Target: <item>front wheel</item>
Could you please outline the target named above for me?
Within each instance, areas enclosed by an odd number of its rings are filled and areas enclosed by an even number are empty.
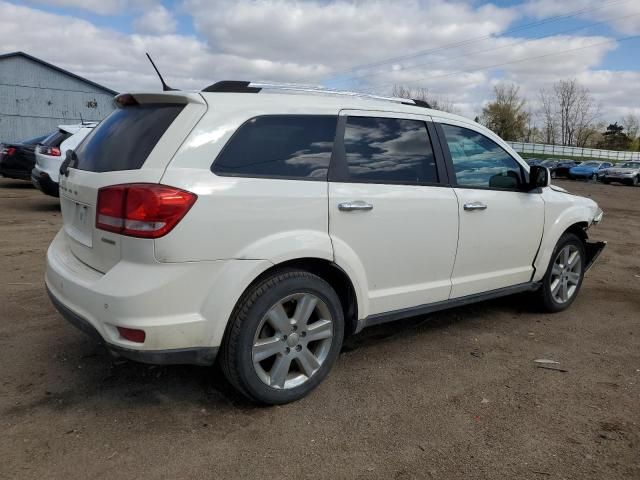
[[[249,289],[238,303],[225,336],[219,358],[223,372],[232,385],[251,400],[267,404],[283,404],[297,400],[305,396],[325,378],[339,355],[344,333],[344,319],[340,300],[331,286],[321,278],[308,272],[289,270],[275,273]]]
[[[567,309],[574,301],[580,289],[584,277],[585,265],[585,255],[584,244],[580,238],[571,233],[565,233],[558,242],[552,255],[551,260],[541,286],[536,293],[539,307],[548,312],[557,312]]]
[[[637,176],[633,178],[632,182],[632,186],[637,186],[640,181],[640,177],[638,176]]]

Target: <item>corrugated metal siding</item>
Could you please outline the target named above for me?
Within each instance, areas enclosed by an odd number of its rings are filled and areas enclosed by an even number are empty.
[[[15,141],[45,134],[56,128],[58,124],[78,123],[81,119],[100,121],[113,110],[113,96],[103,90],[23,57],[0,58],[0,141]]]

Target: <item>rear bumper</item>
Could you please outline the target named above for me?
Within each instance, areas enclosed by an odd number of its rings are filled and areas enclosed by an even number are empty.
[[[158,350],[136,350],[110,344],[105,340],[94,326],[87,320],[71,310],[58,300],[47,286],[47,292],[54,306],[67,321],[86,334],[98,342],[104,345],[112,354],[142,363],[161,365],[177,364],[212,365],[215,361],[219,349],[215,347],[203,347],[176,349]]]
[[[149,363],[192,363],[200,365],[213,362],[235,303],[251,280],[265,268],[265,261],[251,260],[235,260],[171,263],[152,262],[144,263],[123,258],[105,273],[93,269],[78,259],[72,252],[65,231],[61,230],[56,236],[48,249],[45,282],[53,303],[66,319],[86,333],[107,345],[110,350],[128,358]],[[141,343],[129,341],[121,336],[117,327],[145,330],[145,340]]]
[[[633,181],[635,177],[635,175],[630,175],[626,176],[618,175],[615,176],[611,175],[605,175],[602,177],[604,181],[612,182],[629,183],[633,183]]]
[[[10,168],[6,168],[0,165],[0,175],[7,178],[23,180],[30,180],[30,176],[31,170],[14,169]]]
[[[34,186],[45,194],[56,197],[59,197],[59,184],[52,180],[48,173],[41,171],[37,166],[32,169],[31,175],[31,180]]]

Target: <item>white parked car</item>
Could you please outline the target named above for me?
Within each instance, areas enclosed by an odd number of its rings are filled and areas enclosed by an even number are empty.
[[[181,92],[124,94],[117,97],[118,108],[89,135],[62,170],[60,196],[64,225],[47,252],[46,285],[54,304],[69,321],[106,344],[110,351],[141,362],[211,365],[217,358],[232,385],[251,399],[276,405],[301,398],[323,380],[337,359],[344,337],[368,326],[518,292],[531,292],[545,311],[563,311],[575,300],[586,272],[605,244],[587,241],[587,229],[603,217],[597,203],[549,185],[549,171],[543,167],[529,167],[506,143],[487,129],[465,118],[426,108],[422,102],[309,91],[295,91],[223,81],[195,94]]]
[[[36,164],[31,173],[31,179],[34,186],[46,194],[57,197],[59,196],[59,172],[67,151],[75,149],[93,129],[97,124],[97,122],[87,122],[82,124],[70,125],[59,125],[58,129],[51,134],[40,144],[35,149]]]

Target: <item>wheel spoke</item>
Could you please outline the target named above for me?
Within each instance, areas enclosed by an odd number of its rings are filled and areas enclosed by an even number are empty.
[[[333,326],[331,320],[319,320],[308,326],[307,333],[307,341],[310,342],[324,339],[332,337],[333,331]]]
[[[286,380],[287,375],[289,371],[291,362],[291,358],[286,355],[279,355],[276,359],[269,373],[270,381],[270,385],[276,387],[283,388]]]
[[[563,250],[562,255],[562,259],[563,267],[566,268],[568,264],[569,258],[569,248],[567,247],[566,246]]]
[[[556,296],[561,285],[562,281],[562,280],[558,278],[551,283],[551,289],[552,295]]]
[[[284,347],[282,340],[278,337],[271,337],[263,339],[259,339],[255,344],[253,348],[253,362],[260,362],[277,354],[283,351]]]
[[[288,334],[291,326],[289,318],[282,304],[278,302],[278,304],[271,308],[267,314],[269,322],[274,329],[278,332],[282,334]]]
[[[320,363],[313,353],[308,349],[304,348],[299,355],[296,360],[300,367],[307,377],[311,377],[312,374],[320,367]]]
[[[561,285],[560,296],[563,302],[567,300],[568,298],[568,288],[567,281],[566,279],[561,281]]]
[[[575,272],[569,272],[568,275],[568,280],[569,280],[571,284],[576,285],[579,283],[580,278],[580,274]]]
[[[303,326],[306,325],[314,310],[316,306],[318,301],[317,297],[310,295],[306,294],[297,301],[296,309],[293,317],[299,325]]]
[[[575,267],[578,262],[580,258],[579,252],[576,249],[570,256],[568,260],[568,263],[569,267]]]
[[[562,272],[562,268],[556,263],[555,262],[552,268],[552,275],[555,276],[559,276]]]

